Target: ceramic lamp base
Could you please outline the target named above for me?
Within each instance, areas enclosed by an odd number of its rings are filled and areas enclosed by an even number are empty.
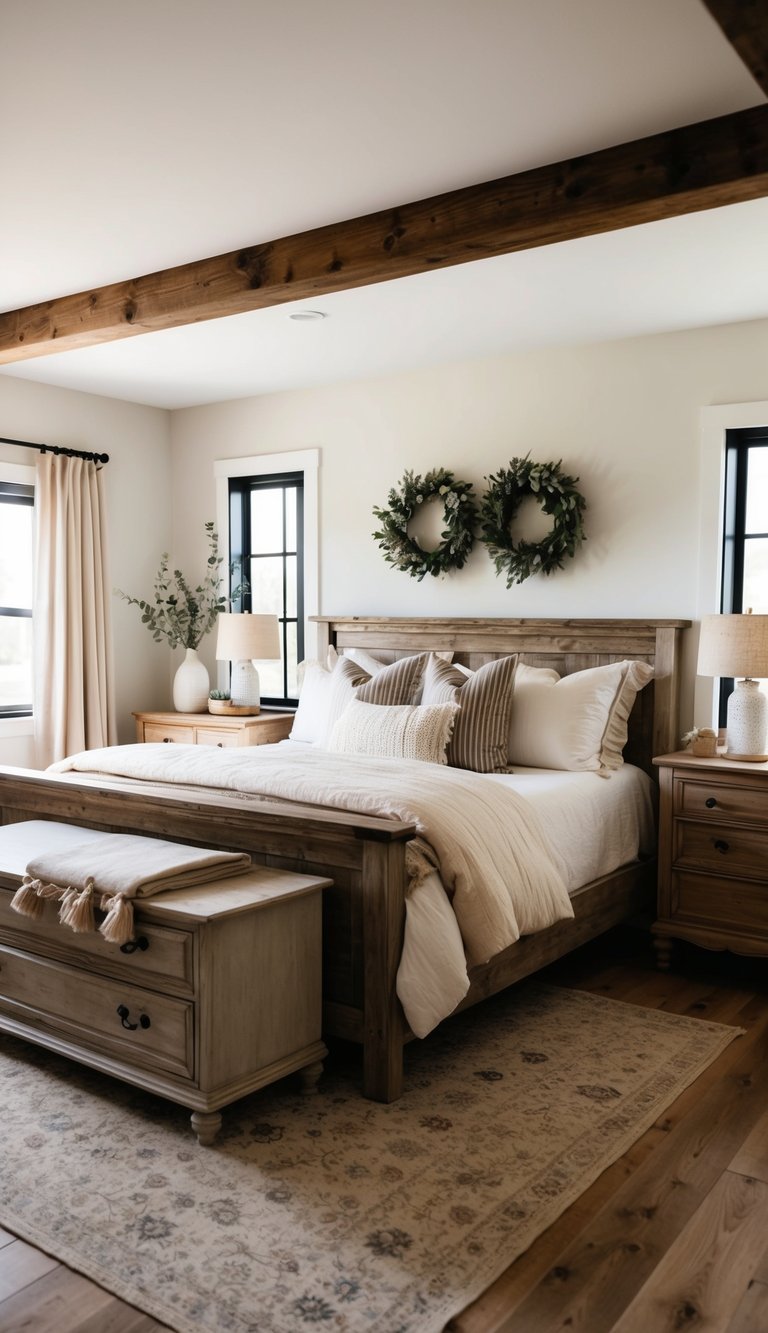
[[[258,672],[253,666],[251,661],[233,661],[231,665],[231,673],[230,694],[232,704],[243,707],[248,707],[252,713],[260,712],[260,685]]]
[[[758,681],[747,678],[736,682],[735,688],[728,701],[726,729],[726,749],[724,758],[749,762],[765,762],[768,757],[765,752],[768,738],[768,697],[760,690]]]

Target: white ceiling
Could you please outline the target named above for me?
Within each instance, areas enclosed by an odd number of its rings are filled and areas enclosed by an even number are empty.
[[[10,309],[353,216],[764,102],[765,98],[698,0],[394,0],[66,0],[26,0],[0,6],[0,169],[5,205],[0,212],[0,309]],[[171,408],[503,351],[755,318],[768,315],[768,267],[764,261],[768,201],[762,200],[317,299],[328,319],[310,325],[289,320],[283,307],[19,363],[1,372]]]

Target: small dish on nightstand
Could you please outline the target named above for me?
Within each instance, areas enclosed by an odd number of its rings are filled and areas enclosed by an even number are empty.
[[[234,704],[229,700],[208,699],[208,710],[211,714],[227,716],[251,716],[259,714],[261,706],[239,705]]]

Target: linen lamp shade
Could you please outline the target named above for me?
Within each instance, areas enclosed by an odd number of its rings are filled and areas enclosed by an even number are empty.
[[[728,702],[726,731],[727,745],[725,757],[758,762],[767,760],[766,748],[768,733],[768,698],[759,688],[758,679],[768,677],[768,615],[736,614],[704,615],[701,626],[697,671],[702,676],[739,678]]]
[[[232,702],[236,706],[250,707],[254,713],[260,712],[260,689],[258,673],[252,664],[253,660],[273,660],[281,658],[281,650],[278,620],[277,615],[222,612],[217,619],[218,626],[216,656],[217,660],[229,660],[232,664],[230,693]]]

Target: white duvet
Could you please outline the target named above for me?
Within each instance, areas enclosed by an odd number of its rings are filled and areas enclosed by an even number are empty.
[[[410,1028],[422,1037],[455,1008],[468,989],[467,967],[488,959],[518,939],[574,915],[567,891],[634,857],[647,833],[641,816],[633,816],[607,858],[614,863],[593,873],[586,817],[601,791],[626,787],[620,771],[607,783],[590,774],[553,774],[529,778],[524,796],[514,786],[526,776],[484,775],[412,761],[341,755],[289,742],[244,750],[141,744],[84,752],[52,766],[52,772],[74,771],[243,792],[408,821],[418,828],[416,848],[424,853],[406,901],[406,929],[397,987]],[[623,822],[592,814],[592,829]],[[542,802],[542,777],[550,779],[551,800]],[[650,797],[646,792],[647,822],[652,829]],[[572,854],[574,841],[582,847],[582,856]],[[561,810],[560,825],[552,812]]]

